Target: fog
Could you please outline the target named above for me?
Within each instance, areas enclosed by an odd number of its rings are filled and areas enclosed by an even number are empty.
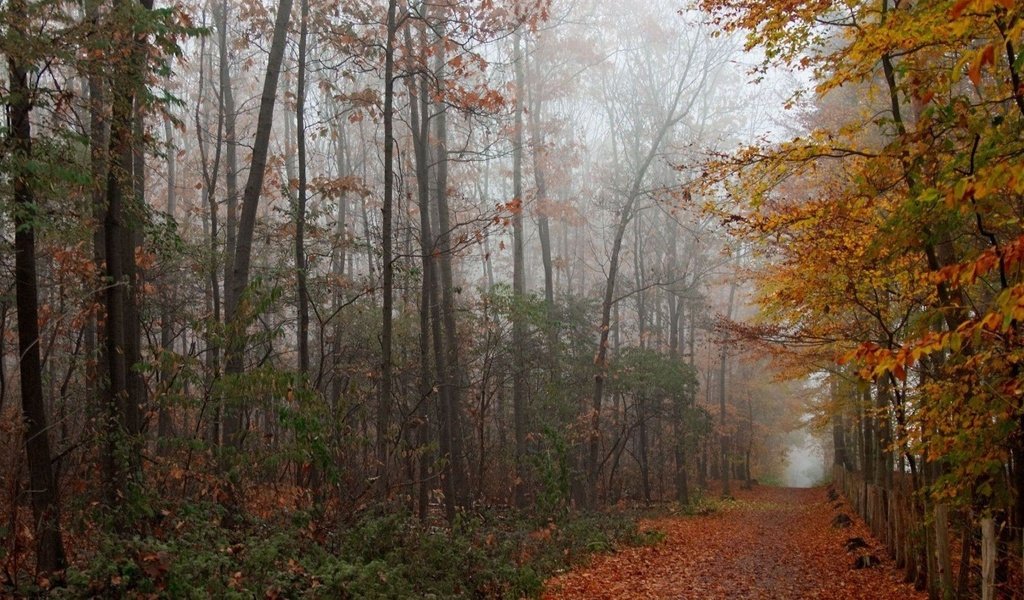
[[[797,77],[753,78],[760,55],[744,53],[742,36],[723,31],[694,2],[594,0],[495,2],[192,0],[152,14],[153,30],[96,15],[116,43],[134,39],[150,51],[63,48],[60,60],[36,57],[46,68],[38,103],[19,104],[30,136],[60,140],[31,172],[54,171],[60,181],[39,188],[39,213],[48,215],[38,252],[48,258],[38,287],[61,304],[43,324],[49,384],[60,388],[52,407],[61,420],[61,448],[94,448],[86,415],[111,413],[109,431],[166,448],[240,449],[262,476],[319,485],[330,479],[345,510],[387,500],[426,512],[430,498],[442,498],[447,516],[479,502],[595,507],[628,499],[686,501],[695,484],[780,478],[781,456],[787,455],[786,481],[805,486],[821,477],[812,446],[785,447],[794,407],[782,387],[779,366],[747,328],[759,317],[751,273],[769,262],[730,229],[742,220],[729,177],[712,175],[712,163],[748,144],[800,128],[800,113],[783,107]],[[109,473],[142,469],[136,451],[108,455]],[[68,23],[83,18],[69,5]]]
[[[799,438],[797,442],[786,449],[786,460],[783,480],[785,485],[789,487],[811,487],[822,484],[825,476],[824,452],[819,441],[805,429],[794,433]]]

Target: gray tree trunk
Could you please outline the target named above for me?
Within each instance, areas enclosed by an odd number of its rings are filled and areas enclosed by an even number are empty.
[[[228,347],[226,373],[232,375],[241,375],[244,369],[244,355],[246,344],[245,328],[250,315],[240,309],[241,301],[249,282],[253,239],[257,211],[262,190],[269,149],[269,138],[272,127],[277,88],[286,42],[292,4],[292,0],[280,0],[276,17],[260,104],[249,172],[242,198],[241,216],[238,224],[237,239],[230,279],[226,282],[225,305],[225,320],[232,334]],[[225,442],[239,448],[244,438],[242,427],[242,408],[237,400],[226,407],[223,429]]]
[[[513,227],[513,314],[512,333],[513,355],[512,365],[513,385],[514,454],[515,470],[513,485],[513,499],[516,506],[522,508],[525,504],[527,414],[526,409],[527,380],[525,343],[526,331],[524,304],[526,299],[524,253],[524,230],[523,223],[524,201],[522,185],[523,131],[523,99],[524,93],[521,48],[521,32],[517,29],[513,35],[516,96],[514,111],[513,148],[513,203],[516,207],[512,217]]]
[[[727,345],[723,339],[720,350],[720,364],[718,382],[719,405],[720,410],[719,417],[720,460],[721,464],[720,474],[722,482],[722,494],[726,497],[731,495],[730,483],[731,473],[731,462],[729,454],[729,436],[727,430],[727,413],[726,409],[727,399],[726,377],[728,356]],[[726,319],[732,319],[736,286],[735,282],[730,284],[727,305]]]
[[[165,299],[160,304],[160,345],[161,349],[160,370],[161,388],[166,397],[173,375],[170,368],[170,355],[173,351],[173,317],[171,313],[171,307],[177,294],[176,286],[173,276],[167,276],[164,282]],[[165,119],[164,124],[164,132],[166,144],[167,194],[165,208],[166,218],[173,222],[175,218],[177,198],[176,155],[173,129],[170,119]],[[173,422],[165,400],[161,399],[158,411],[157,435],[159,440],[164,440],[173,435]]]
[[[296,99],[296,138],[298,169],[298,186],[295,219],[296,228],[295,239],[295,257],[298,324],[297,328],[299,373],[303,380],[308,378],[310,370],[309,341],[309,299],[307,285],[307,271],[305,239],[307,192],[307,158],[305,118],[307,45],[309,4],[308,0],[300,0],[300,26],[298,48],[298,65]]]
[[[441,376],[445,378],[450,396],[444,400],[444,418],[448,421],[452,490],[455,496],[454,501],[460,506],[466,504],[467,487],[461,430],[461,377],[456,320],[452,262],[453,248],[451,238],[452,226],[448,198],[447,105],[439,101],[434,115],[435,133],[434,161],[436,165],[434,193],[438,218],[437,245],[437,265],[439,269],[439,280],[445,361],[445,371]],[[438,87],[443,90],[446,59],[444,44],[440,43],[434,57],[434,74]]]
[[[388,9],[385,55],[383,122],[384,120],[384,194],[382,210],[383,281],[382,294],[382,362],[377,419],[377,453],[379,484],[385,492],[389,485],[389,430],[391,425],[392,383],[392,350],[393,290],[394,268],[392,230],[392,219],[394,195],[394,135],[393,131],[394,115],[394,73],[397,1],[389,0]]]

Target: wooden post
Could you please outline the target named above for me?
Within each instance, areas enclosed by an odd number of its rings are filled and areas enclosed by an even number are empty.
[[[995,523],[993,517],[988,517],[981,520],[982,536],[982,546],[981,550],[982,562],[982,600],[993,600],[995,596],[996,540]]]

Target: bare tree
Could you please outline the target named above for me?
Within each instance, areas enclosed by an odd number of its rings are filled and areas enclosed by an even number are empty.
[[[617,217],[613,230],[602,303],[598,345],[595,355],[595,375],[590,407],[590,428],[587,457],[587,474],[590,503],[596,503],[600,464],[601,415],[608,359],[608,345],[612,312],[624,237],[640,203],[647,195],[645,186],[650,168],[663,149],[663,144],[675,126],[688,116],[704,90],[709,78],[725,59],[725,47],[712,44],[707,33],[695,26],[688,36],[681,38],[675,52],[670,52],[660,61],[652,56],[638,57],[638,63],[644,67],[635,74],[643,80],[636,86],[649,92],[643,96],[614,93],[608,88],[624,82],[617,77],[614,82],[605,81],[605,107],[613,142],[630,154],[625,162],[630,170],[624,174],[625,186],[617,193],[621,200],[616,209]],[[663,72],[654,72],[660,67],[669,68],[675,76],[666,78]],[[631,100],[642,104],[638,106],[623,105]],[[628,127],[628,119],[634,122],[634,128]],[[623,63],[624,68],[632,69],[631,65]],[[668,100],[663,104],[658,103],[661,98]]]
[[[300,0],[300,24],[298,48],[298,66],[296,98],[296,139],[298,170],[298,186],[295,213],[295,258],[298,325],[297,337],[300,377],[308,378],[310,370],[309,341],[309,296],[307,282],[308,275],[306,258],[305,235],[307,215],[307,158],[306,131],[307,46],[309,7],[309,0]]]
[[[225,372],[230,375],[241,375],[244,369],[244,355],[246,344],[245,330],[249,315],[241,303],[249,282],[253,241],[258,206],[262,192],[269,149],[269,142],[277,93],[277,85],[282,65],[292,4],[292,0],[280,0],[274,26],[258,116],[249,171],[242,198],[242,205],[230,278],[225,283],[225,320],[231,329]],[[235,402],[227,407],[223,425],[224,441],[236,447],[241,447],[244,436],[242,429],[242,410]]]
[[[516,90],[513,131],[513,203],[515,207],[513,215],[513,296],[517,304],[513,313],[513,398],[515,458],[514,499],[516,506],[522,507],[525,503],[525,477],[527,421],[526,397],[527,391],[527,361],[525,347],[526,330],[525,315],[522,305],[526,299],[523,212],[524,202],[522,181],[524,80],[521,32],[518,28],[513,36],[513,56]]]
[[[394,88],[395,80],[394,71],[397,25],[397,0],[389,0],[386,27],[383,118],[384,126],[384,193],[382,209],[383,285],[381,349],[382,347],[382,362],[377,421],[377,458],[382,489],[388,489],[389,463],[388,435],[391,424],[393,360],[392,349],[394,298],[394,274],[393,237],[394,169]]]

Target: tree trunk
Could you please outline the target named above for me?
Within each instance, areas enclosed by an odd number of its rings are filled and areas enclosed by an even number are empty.
[[[134,97],[132,164],[132,183],[134,214],[128,217],[133,220],[128,249],[131,254],[131,260],[127,261],[129,281],[133,282],[128,289],[130,299],[127,305],[127,329],[126,350],[131,361],[129,365],[129,398],[133,399],[130,411],[133,421],[132,425],[138,448],[142,449],[144,431],[149,410],[146,385],[139,367],[142,361],[142,292],[145,282],[145,272],[143,267],[137,264],[135,257],[143,243],[143,224],[149,220],[145,216],[146,209],[145,144],[145,114],[140,101],[141,91]],[[139,464],[141,476],[141,456]]]
[[[140,376],[134,369],[140,358],[135,251],[142,208],[135,171],[139,168],[136,151],[141,108],[136,97],[144,84],[145,62],[145,39],[136,34],[129,34],[131,5],[130,0],[120,0],[113,10],[122,12],[119,23],[125,28],[123,61],[113,69],[109,150],[103,232],[105,262],[103,272],[106,280],[104,336],[108,378],[105,462],[106,502],[111,506],[120,505],[126,498],[126,489],[141,477],[141,457],[140,440],[144,390]],[[144,0],[143,5],[148,11],[151,7],[151,0]]]
[[[374,253],[370,250],[371,228],[369,217],[367,210],[367,198],[364,197],[361,201],[361,217],[363,229],[363,238],[365,242],[367,266],[370,281],[376,281],[376,268],[375,264]],[[376,301],[376,288],[375,286],[370,289],[370,296],[372,300]],[[364,139],[362,143],[366,143]]]
[[[542,92],[537,89],[540,85],[540,78],[534,72],[530,78],[529,96],[530,100],[529,122],[530,142],[532,153],[532,161],[536,192],[538,235],[541,246],[544,275],[544,297],[549,319],[554,318],[554,284],[551,240],[547,201],[548,203],[544,158],[546,152],[540,125],[543,100]],[[550,342],[556,342],[554,323],[549,323],[552,332]]]
[[[238,186],[237,179],[238,173],[236,122],[237,117],[230,70],[230,53],[227,38],[227,22],[230,3],[226,0],[221,1],[219,12],[214,2],[215,18],[217,19],[219,56],[218,65],[220,89],[220,118],[223,122],[223,139],[225,146],[225,174],[224,178],[226,211],[225,220],[225,238],[224,277],[225,284],[230,280],[230,272],[233,267],[236,244],[237,222]]]
[[[730,483],[729,436],[727,430],[726,391],[727,347],[724,339],[721,344],[720,355],[719,384],[718,388],[719,396],[720,419],[719,426],[721,473],[723,496],[731,496]],[[730,285],[728,296],[726,319],[732,318],[736,285],[733,281]]]
[[[269,147],[269,138],[272,127],[277,88],[286,42],[292,4],[292,0],[280,0],[276,17],[260,104],[249,172],[242,199],[241,217],[239,221],[230,280],[226,282],[225,305],[225,320],[229,325],[230,336],[225,373],[232,375],[241,375],[244,368],[244,356],[246,341],[245,329],[250,316],[247,309],[240,304],[249,282],[252,249],[257,210],[262,192]],[[242,427],[242,408],[237,400],[227,406],[223,425],[225,442],[239,448],[244,438]]]
[[[219,261],[220,247],[218,242],[219,222],[219,212],[216,199],[216,192],[226,120],[223,105],[225,94],[221,92],[218,99],[217,128],[213,160],[209,161],[204,133],[209,129],[209,111],[204,109],[204,86],[208,65],[206,55],[206,37],[200,40],[200,65],[198,81],[198,101],[195,110],[194,121],[203,182],[202,199],[208,213],[203,215],[203,228],[208,240],[207,246],[210,261],[206,288],[207,312],[211,314],[213,323],[219,325],[221,321],[222,307]],[[221,346],[215,336],[207,336],[206,367],[209,379],[208,389],[214,390],[214,383],[220,376],[221,360],[220,356]],[[221,443],[221,427],[223,412],[223,397],[218,395],[211,399],[213,404],[209,427],[209,441],[215,446]]]
[[[163,440],[173,435],[173,422],[166,400],[173,375],[170,368],[170,358],[173,353],[173,345],[174,337],[172,323],[171,307],[177,294],[175,282],[171,274],[165,278],[164,287],[165,299],[160,304],[160,378],[161,388],[165,397],[161,399],[158,411],[158,420],[157,435],[161,445]],[[166,218],[171,222],[175,221],[177,197],[176,164],[176,151],[173,130],[170,119],[164,119],[164,130],[166,145],[167,193],[165,211]]]
[[[342,307],[344,300],[348,235],[347,225],[348,211],[348,194],[343,190],[339,195],[335,228],[335,239],[332,250],[332,274],[335,279],[330,320],[334,322],[331,337],[331,369],[329,399],[333,414],[340,402],[344,378],[340,372],[342,327],[339,313]],[[348,150],[344,127],[339,125],[335,145],[337,173],[339,179],[347,177],[351,174],[351,166],[348,160]],[[343,122],[340,118],[336,117],[338,124]]]
[[[997,538],[994,518],[990,516],[982,519],[981,523],[982,537],[981,547],[982,593],[982,600],[995,600],[995,575],[998,557],[997,552]]]
[[[428,451],[429,418],[428,401],[433,391],[433,381],[430,364],[431,324],[431,296],[433,289],[433,255],[429,195],[429,151],[428,147],[429,125],[426,112],[428,108],[425,85],[417,89],[417,82],[423,80],[421,76],[408,79],[410,98],[410,119],[413,141],[420,230],[420,246],[422,274],[418,313],[419,321],[419,359],[420,363],[419,382],[420,404],[422,408],[418,411],[417,438],[419,457],[417,496],[417,509],[419,518],[424,521],[428,515],[430,457]],[[413,44],[410,29],[407,24],[405,31],[407,55],[413,56]]]
[[[685,417],[687,398],[685,393],[672,396],[672,446],[674,462],[673,480],[676,500],[681,506],[689,503],[689,495],[686,465],[686,426]],[[669,356],[674,360],[681,360],[679,353],[684,338],[685,320],[684,302],[675,289],[669,288],[667,292],[669,328]],[[677,272],[678,256],[677,228],[673,219],[668,217],[666,223],[669,246],[666,258],[672,272]]]
[[[838,375],[834,372],[829,374],[829,385],[830,397],[833,404],[833,413],[832,417],[833,433],[834,464],[848,469],[850,468],[848,456],[843,408],[837,405],[841,402],[838,389]]]
[[[391,418],[392,388],[392,337],[394,264],[393,259],[392,218],[394,191],[394,135],[393,130],[394,114],[394,62],[397,0],[389,0],[388,7],[385,58],[383,119],[384,123],[384,194],[382,210],[383,281],[382,324],[382,362],[377,421],[377,453],[379,484],[382,491],[386,492],[388,488],[389,460],[388,438]]]
[[[878,443],[876,458],[877,464],[876,469],[878,484],[887,489],[892,489],[893,475],[892,428],[890,415],[892,407],[892,389],[888,378],[883,377],[878,380],[875,406],[876,416],[876,428]]]
[[[743,469],[744,489],[752,489],[753,485],[753,479],[751,473],[751,457],[752,453],[754,432],[753,427],[753,422],[752,399],[748,390],[747,397],[747,405],[748,413],[747,418],[748,424],[747,441],[745,453]]]
[[[93,227],[93,260],[96,265],[102,265],[105,261],[103,231],[101,225],[105,208],[106,186],[106,174],[108,167],[109,137],[109,125],[106,118],[105,80],[98,65],[94,64],[89,75],[89,120],[91,196]],[[103,335],[101,322],[96,312],[92,310],[87,327],[86,342],[88,360],[86,371],[86,397],[97,402],[97,406],[102,406],[105,402],[106,385],[101,374],[106,371],[106,360],[100,340]],[[102,0],[90,0],[85,3],[86,17],[94,26],[100,21],[99,10]],[[89,301],[98,306],[103,302],[104,292],[98,289]]]
[[[646,397],[641,394],[637,399],[638,439],[638,460],[641,472],[642,491],[645,502],[649,504],[651,501],[651,496],[650,473],[648,455],[648,431],[647,422],[648,418],[647,401]]]
[[[35,529],[37,571],[42,575],[62,570],[66,562],[60,527],[60,511],[57,483],[51,465],[51,454],[41,372],[38,289],[35,238],[38,211],[33,191],[32,175],[28,163],[32,160],[31,93],[27,66],[19,63],[15,58],[8,58],[10,93],[8,98],[11,151],[14,160],[12,178],[15,209],[15,289],[17,309],[20,386],[24,440],[28,464],[30,488],[29,493]],[[9,9],[16,23],[26,22],[27,10],[24,0],[12,0]],[[8,34],[14,36],[23,34],[12,29]]]
[[[461,431],[461,371],[460,367],[456,321],[452,261],[453,249],[451,239],[452,227],[447,193],[448,177],[447,124],[447,105],[439,101],[435,116],[435,151],[434,160],[436,165],[435,196],[438,219],[438,242],[437,246],[442,320],[446,370],[442,375],[447,381],[449,395],[444,412],[448,420],[452,487],[457,505],[464,505],[467,490]],[[446,56],[443,40],[434,55],[434,73],[439,89],[444,89]]]
[[[525,507],[526,451],[527,421],[526,408],[527,377],[525,344],[526,340],[526,329],[524,305],[526,298],[525,281],[523,216],[524,202],[522,186],[523,120],[523,75],[521,49],[521,33],[518,28],[513,35],[516,94],[514,113],[513,146],[513,284],[513,313],[512,334],[513,356],[512,362],[513,380],[514,459],[515,469],[513,480],[513,501],[518,508]]]
[[[307,269],[305,245],[305,236],[307,193],[307,172],[305,112],[306,88],[306,72],[309,0],[300,0],[300,29],[299,34],[296,103],[296,138],[298,169],[298,183],[295,219],[296,224],[295,247],[296,284],[298,323],[297,327],[298,363],[299,375],[305,386],[310,370],[309,341],[309,301],[307,285]]]
[[[936,545],[935,556],[938,571],[937,575],[940,587],[939,592],[942,597],[951,597],[954,592],[952,568],[950,554],[948,528],[949,506],[943,502],[934,506],[934,524]],[[969,539],[964,543],[970,543]]]

